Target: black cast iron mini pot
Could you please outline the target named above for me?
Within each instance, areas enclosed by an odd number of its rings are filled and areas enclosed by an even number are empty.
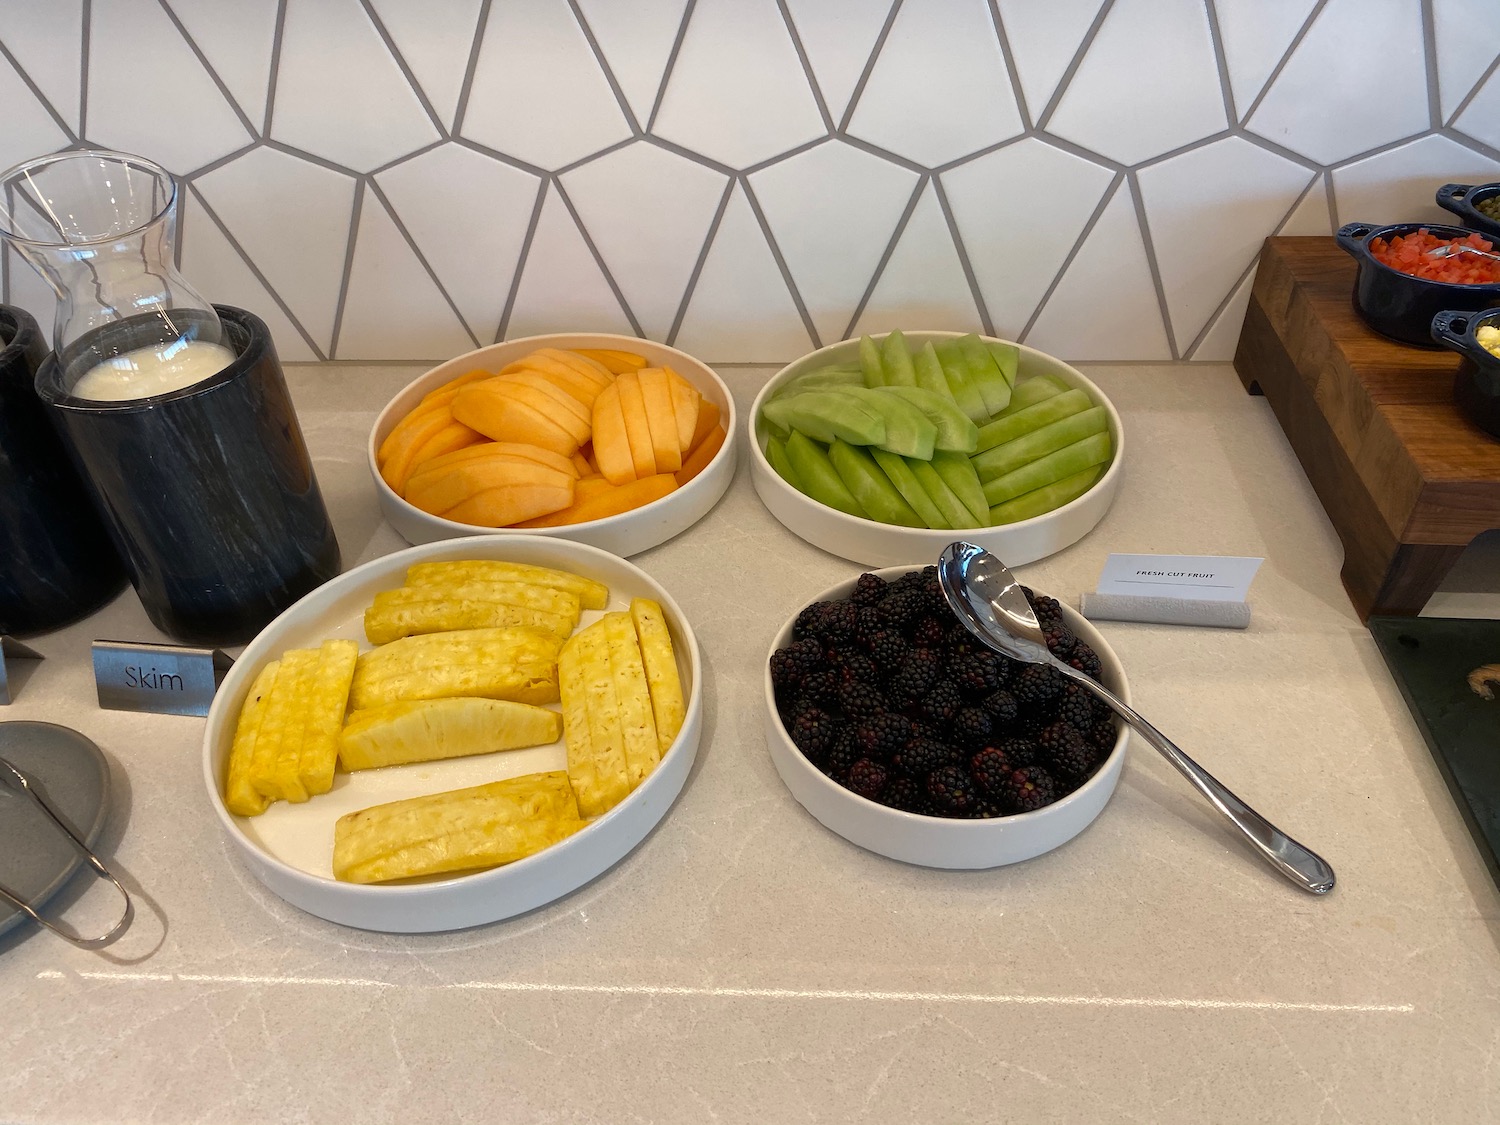
[[[1478,209],[1477,204],[1500,196],[1500,183],[1491,183],[1478,185],[1450,184],[1440,187],[1436,194],[1436,201],[1439,206],[1459,217],[1464,225],[1493,239],[1500,239],[1500,221],[1488,216]]]
[[[1420,278],[1392,268],[1378,261],[1369,250],[1370,241],[1409,235],[1423,229],[1442,241],[1468,237],[1472,232],[1463,228],[1432,224],[1410,223],[1377,227],[1362,223],[1347,223],[1336,234],[1338,245],[1358,261],[1358,271],[1354,292],[1354,306],[1369,326],[1381,334],[1410,346],[1435,348],[1431,333],[1433,318],[1442,311],[1477,312],[1500,304],[1500,283],[1481,285],[1454,284]]]
[[[1500,358],[1493,355],[1476,340],[1478,328],[1488,326],[1500,328],[1500,308],[1493,308],[1477,315],[1463,311],[1444,311],[1437,314],[1431,324],[1431,335],[1438,344],[1458,352],[1463,358],[1455,378],[1455,400],[1461,412],[1472,422],[1491,436],[1500,438]]]

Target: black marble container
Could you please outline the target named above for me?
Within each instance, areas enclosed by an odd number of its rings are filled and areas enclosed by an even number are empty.
[[[73,398],[69,390],[100,356],[130,348],[135,327],[128,319],[83,336],[60,357],[50,355],[38,373],[36,387],[89,483],[147,614],[159,629],[182,642],[219,645],[242,643],[303,595],[340,573],[340,553],[267,326],[251,313],[228,306],[215,306],[235,359],[225,370],[193,386],[153,397],[116,402]]]
[[[34,388],[35,375],[48,350],[33,316],[18,308],[0,305],[0,634],[23,636],[49,631],[84,617],[110,600],[125,584],[125,572],[68,453],[51,424]]]

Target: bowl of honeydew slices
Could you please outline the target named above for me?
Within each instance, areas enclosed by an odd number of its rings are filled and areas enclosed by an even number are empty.
[[[1124,450],[1121,417],[1100,389],[1070,365],[1031,348],[980,335],[942,331],[895,331],[827,346],[790,364],[768,382],[749,411],[752,482],[764,505],[792,532],[825,551],[870,566],[928,562],[959,532],[1017,566],[1042,558],[1077,542],[1101,521],[1119,488]]]

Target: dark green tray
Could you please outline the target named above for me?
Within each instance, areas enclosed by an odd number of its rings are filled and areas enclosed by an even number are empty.
[[[1494,879],[1500,886],[1500,684],[1493,688],[1496,698],[1486,701],[1468,687],[1467,675],[1480,666],[1500,663],[1500,620],[1375,616],[1367,623],[1434,757]]]

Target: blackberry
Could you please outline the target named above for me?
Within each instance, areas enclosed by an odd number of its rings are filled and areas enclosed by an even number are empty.
[[[969,706],[958,709],[952,724],[953,740],[964,748],[976,748],[983,745],[989,738],[992,728],[992,721],[987,713],[979,707]]]
[[[1109,718],[1102,721],[1096,721],[1089,731],[1087,737],[1091,745],[1102,755],[1106,755],[1112,750],[1117,738],[1118,733],[1113,719]]]
[[[914,733],[911,721],[904,716],[890,712],[880,712],[873,715],[861,717],[853,726],[855,740],[868,756],[887,759],[909,741]]]
[[[1017,813],[1034,811],[1056,800],[1056,789],[1052,778],[1046,770],[1039,766],[1016,768],[1003,782],[998,797],[1003,806]]]
[[[1014,722],[1018,714],[1018,705],[1014,696],[1002,687],[985,697],[981,704],[996,725],[1006,725]]]
[[[918,619],[908,629],[912,642],[918,646],[933,648],[940,645],[948,632],[950,626],[938,617],[929,614]]]
[[[837,702],[846,717],[853,722],[857,722],[868,716],[872,716],[886,710],[885,701],[880,691],[873,684],[857,681],[846,681],[839,686],[836,693]]]
[[[1073,647],[1072,651],[1065,661],[1073,667],[1098,681],[1102,673],[1102,664],[1097,654],[1087,643],[1078,640]]]
[[[1063,781],[1078,781],[1092,769],[1095,759],[1082,734],[1072,724],[1062,721],[1057,721],[1044,728],[1037,737],[1037,744],[1052,772]]]
[[[885,787],[889,777],[889,771],[886,766],[865,757],[854,762],[849,768],[843,783],[846,788],[867,799],[875,800]]]
[[[1026,665],[1013,677],[1009,688],[1021,710],[1030,711],[1041,709],[1056,701],[1064,681],[1060,673],[1051,668],[1040,665]]]
[[[905,776],[897,776],[890,779],[876,799],[883,804],[902,811],[918,813],[926,811],[927,805],[923,788],[915,779]]]
[[[925,783],[926,794],[940,815],[953,816],[963,815],[979,803],[976,783],[967,770],[958,765],[947,765],[928,773]]]
[[[770,669],[773,685],[778,693],[793,691],[806,674],[822,663],[823,656],[821,647],[815,640],[805,638],[775,651],[770,658]]]
[[[815,706],[809,706],[797,715],[789,732],[792,741],[809,759],[816,760],[829,748],[837,731],[837,723],[828,713]]]
[[[860,606],[874,606],[885,597],[888,589],[887,581],[872,573],[864,573],[858,578],[855,588],[850,597],[851,601]]]
[[[792,635],[795,641],[814,635],[814,627],[834,603],[827,601],[819,601],[810,604],[801,610],[794,622]]]
[[[883,619],[890,625],[899,628],[920,617],[926,612],[927,600],[920,590],[907,588],[895,590],[887,595],[877,608]]]
[[[868,655],[858,650],[835,650],[832,656],[831,662],[838,673],[842,683],[858,682],[876,685],[880,679],[878,668]]]
[[[833,702],[836,698],[841,679],[833,669],[820,666],[804,675],[796,690],[799,698],[821,706]]]
[[[1087,731],[1093,726],[1095,719],[1094,697],[1087,689],[1076,683],[1068,682],[1063,685],[1056,706],[1056,717],[1080,731]]]
[[[948,680],[940,680],[923,698],[919,707],[920,715],[929,721],[941,724],[950,723],[963,703],[962,694],[954,683]]]
[[[1014,735],[1003,738],[999,743],[999,747],[1006,755],[1013,765],[1019,768],[1034,764],[1038,758],[1039,750],[1035,742],[1030,738],[1019,735]]]
[[[857,606],[856,610],[853,640],[863,648],[868,649],[874,637],[886,628],[884,619],[876,608],[871,606]]]
[[[888,675],[887,686],[892,701],[899,707],[907,707],[918,701],[934,686],[941,672],[941,658],[930,649],[920,648],[910,651],[906,659]]]
[[[825,611],[810,624],[809,631],[811,635],[823,641],[825,645],[846,643],[854,638],[858,619],[858,607],[847,601],[826,603]]]
[[[1001,784],[1016,767],[1004,751],[997,746],[987,744],[970,758],[970,772],[983,794],[993,796],[999,793]]]
[[[960,751],[947,742],[922,735],[917,735],[893,753],[892,765],[903,774],[920,778],[943,766],[954,764],[959,760]]]
[[[842,780],[855,763],[865,756],[854,737],[852,730],[846,725],[841,728],[821,761],[814,760],[814,764],[836,780]]]
[[[950,664],[950,674],[962,692],[973,697],[982,697],[998,689],[1000,685],[999,659],[988,650],[978,650],[968,654]]]
[[[1077,641],[1076,637],[1068,627],[1059,620],[1045,628],[1043,638],[1049,650],[1055,655],[1064,658],[1071,653]]]
[[[870,656],[881,670],[888,676],[902,665],[910,651],[908,644],[898,631],[887,628],[874,633],[869,639],[866,646]]]

